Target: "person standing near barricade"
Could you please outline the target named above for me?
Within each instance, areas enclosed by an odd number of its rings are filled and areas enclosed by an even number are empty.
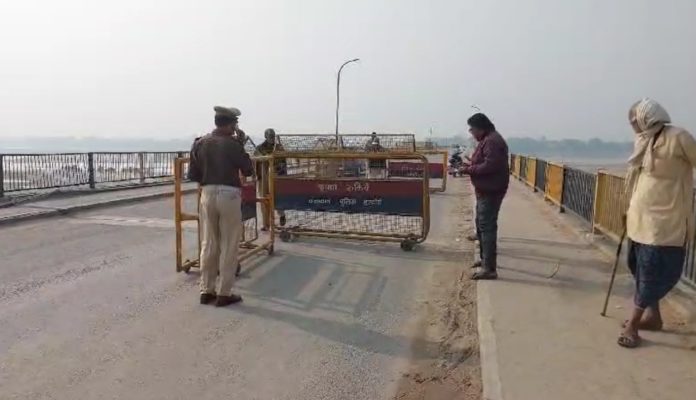
[[[386,159],[368,159],[368,178],[373,179],[385,179],[386,177],[387,162]],[[385,151],[384,147],[380,143],[379,137],[378,137],[376,132],[372,132],[370,139],[365,148],[365,151],[369,153],[380,153]]]
[[[629,318],[624,325],[617,344],[631,349],[640,345],[639,330],[661,330],[663,325],[659,303],[674,287],[680,281],[686,254],[686,243],[693,238],[694,227],[693,204],[693,170],[696,166],[696,141],[691,134],[682,128],[671,125],[670,116],[660,104],[648,97],[632,105],[629,112],[629,121],[635,133],[634,151],[629,160],[629,167],[626,182],[626,195],[629,202],[625,221],[628,240],[628,266],[635,279],[634,307]]]
[[[496,130],[494,125],[487,116],[481,113],[476,113],[468,119],[469,131],[478,142],[476,149],[471,158],[471,163],[462,169],[462,173],[470,176],[476,195],[476,225],[482,270],[473,274],[471,279],[478,280],[488,280],[497,279],[497,243],[498,215],[509,184],[508,146],[504,139]]]
[[[282,144],[276,138],[276,134],[273,128],[265,129],[264,135],[265,139],[263,143],[257,147],[257,151],[262,155],[266,156],[271,155],[275,152],[284,152]],[[258,179],[260,179],[259,192],[261,197],[268,197],[270,192],[270,187],[269,176],[267,176],[267,171],[262,167],[266,164],[258,161],[257,168]],[[262,203],[263,217],[263,223],[262,230],[268,230],[272,222],[273,213],[268,204]],[[274,159],[275,175],[280,176],[287,175],[287,160],[284,158]],[[284,210],[278,210],[280,226],[284,226],[287,222]]]
[[[238,117],[242,114],[237,108],[214,107],[216,128],[209,134],[197,139],[192,146],[188,178],[197,182],[201,185],[200,210],[199,220],[202,236],[200,262],[201,271],[200,288],[200,304],[215,303],[218,308],[242,301],[242,297],[232,292],[238,261],[239,244],[242,231],[241,196],[241,182],[240,175],[249,176],[253,175],[253,165],[243,146],[245,135],[238,127]],[[215,292],[218,274],[220,279],[219,291]]]

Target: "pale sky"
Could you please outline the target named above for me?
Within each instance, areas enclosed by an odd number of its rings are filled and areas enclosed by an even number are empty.
[[[281,133],[331,133],[334,129],[336,68],[345,60],[358,57],[362,60],[345,68],[342,77],[341,131],[346,133],[407,132],[425,136],[431,126],[438,137],[467,132],[465,124],[474,103],[491,116],[503,135],[583,139],[597,136],[609,140],[632,140],[626,117],[629,104],[643,96],[653,96],[669,110],[675,123],[696,133],[696,1],[692,0],[292,0],[118,0],[0,0],[0,138],[36,136],[80,136],[185,138],[211,130],[214,104],[238,106],[243,114],[239,123],[247,133],[257,137],[269,126]]]

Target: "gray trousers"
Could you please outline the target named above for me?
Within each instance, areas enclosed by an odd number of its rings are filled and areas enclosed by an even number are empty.
[[[497,267],[497,243],[498,217],[504,195],[478,195],[476,199],[476,231],[479,242],[479,249],[483,270],[496,271]]]
[[[216,293],[222,296],[229,296],[232,292],[239,255],[239,244],[242,232],[241,199],[241,190],[235,187],[218,185],[207,185],[202,188],[200,203],[200,220],[202,237],[201,244],[200,264],[201,270],[200,289],[201,293]],[[220,286],[216,292],[216,282],[219,272]]]

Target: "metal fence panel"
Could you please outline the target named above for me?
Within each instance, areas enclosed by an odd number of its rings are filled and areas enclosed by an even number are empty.
[[[683,275],[683,281],[687,284],[692,286],[692,287],[696,288],[696,267],[695,263],[696,259],[696,240],[691,240],[687,245],[687,251],[684,268]],[[696,201],[693,206],[694,206],[694,212],[696,212]]]
[[[564,178],[562,201],[563,207],[579,216],[591,224],[593,217],[593,208],[595,188],[595,175],[586,171],[570,168],[565,168],[564,173]]]
[[[157,153],[93,153],[94,165],[94,183],[115,183],[129,181],[141,181],[147,179],[152,179],[172,177],[174,168],[174,160],[178,157],[179,153],[175,152]]]
[[[555,204],[559,206],[562,204],[562,200],[564,181],[564,166],[548,162],[547,165],[545,179],[546,186],[545,191],[545,197]]]
[[[47,189],[70,186],[85,185],[89,183],[89,160],[87,154],[7,154],[2,156],[3,188],[6,193],[19,191]]]
[[[543,160],[537,159],[536,162],[536,168],[535,175],[536,173],[535,181],[535,185],[534,183],[535,188],[542,192],[545,192],[546,186],[546,176],[547,162]]]
[[[528,158],[524,156],[521,156],[520,159],[519,180],[526,181],[527,168],[527,164]]]
[[[528,157],[526,163],[526,167],[527,171],[525,173],[525,181],[530,187],[534,188],[535,184],[536,176],[536,162],[537,162],[536,158]]]
[[[606,235],[611,237],[616,240],[620,239],[623,229],[623,217],[627,208],[626,197],[624,194],[624,178],[599,171],[597,175],[597,179],[594,215],[594,219],[593,224],[595,228]]]

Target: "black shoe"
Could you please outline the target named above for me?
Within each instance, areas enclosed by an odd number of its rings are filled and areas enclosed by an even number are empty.
[[[204,293],[200,295],[200,304],[204,304],[205,305],[210,304],[216,301],[217,297],[218,296],[214,293]]]
[[[479,261],[474,262],[471,266],[471,268],[481,268],[482,266],[482,261],[479,260]]]
[[[241,302],[242,302],[242,297],[238,295],[234,294],[229,295],[231,296],[217,296],[217,300],[215,304],[216,307],[223,307]]]
[[[497,271],[485,270],[483,271],[477,272],[472,275],[471,279],[474,280],[495,280],[498,278]]]

